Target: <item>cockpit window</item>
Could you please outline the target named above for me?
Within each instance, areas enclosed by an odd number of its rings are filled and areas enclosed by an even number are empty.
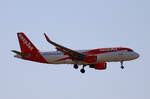
[[[128,52],[133,52],[133,50],[129,49]]]

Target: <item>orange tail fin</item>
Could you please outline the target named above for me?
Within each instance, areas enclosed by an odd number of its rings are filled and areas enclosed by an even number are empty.
[[[22,56],[23,59],[33,61],[44,63],[48,63],[47,62],[44,58],[39,52],[38,50],[32,43],[25,35],[24,33],[17,33],[18,38],[21,50],[21,52],[26,54],[26,56]]]

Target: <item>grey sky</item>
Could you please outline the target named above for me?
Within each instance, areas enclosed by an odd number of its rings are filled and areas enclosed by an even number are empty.
[[[1,34],[0,39],[1,48],[0,57],[1,62],[0,69],[0,98],[3,99],[82,99],[80,98],[89,99],[150,99],[150,76],[149,55],[150,48],[149,44],[150,30],[150,1],[148,0],[52,0],[43,0],[39,1],[35,0],[0,0],[0,30]],[[43,32],[46,32],[51,39],[63,45],[72,49],[83,49],[120,46],[129,47],[140,53],[140,58],[136,60],[124,63],[126,69],[122,70],[120,68],[120,63],[108,63],[108,68],[104,71],[99,71],[87,68],[85,74],[81,74],[78,70],[74,70],[72,65],[48,65],[25,61],[14,58],[12,53],[9,51],[12,49],[20,50],[17,38],[16,33],[21,31],[25,33],[40,50],[55,50],[54,47],[48,44],[43,36]]]

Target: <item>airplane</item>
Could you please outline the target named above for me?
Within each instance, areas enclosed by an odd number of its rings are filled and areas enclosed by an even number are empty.
[[[80,70],[81,73],[85,73],[85,67],[88,66],[91,68],[93,68],[96,70],[105,70],[107,67],[107,62],[120,62],[121,64],[121,69],[124,69],[123,63],[124,61],[128,61],[136,59],[139,57],[139,54],[131,49],[126,47],[121,47],[103,48],[94,49],[88,50],[90,49],[84,50],[73,50],[56,43],[49,39],[45,32],[44,34],[45,38],[46,38],[47,42],[56,47],[56,51],[39,51],[26,36],[23,32],[18,32],[17,34],[20,46],[21,52],[14,50],[10,50],[15,53],[14,57],[25,60],[37,62],[41,63],[52,64],[73,64],[74,69],[78,69],[79,66],[83,66],[82,67]]]

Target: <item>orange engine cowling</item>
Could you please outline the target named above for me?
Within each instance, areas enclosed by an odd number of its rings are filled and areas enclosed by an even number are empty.
[[[101,63],[94,64],[94,69],[99,70],[105,70],[107,68],[107,64],[104,62],[99,62]]]
[[[84,56],[84,62],[89,63],[96,63],[97,61],[97,56]]]

